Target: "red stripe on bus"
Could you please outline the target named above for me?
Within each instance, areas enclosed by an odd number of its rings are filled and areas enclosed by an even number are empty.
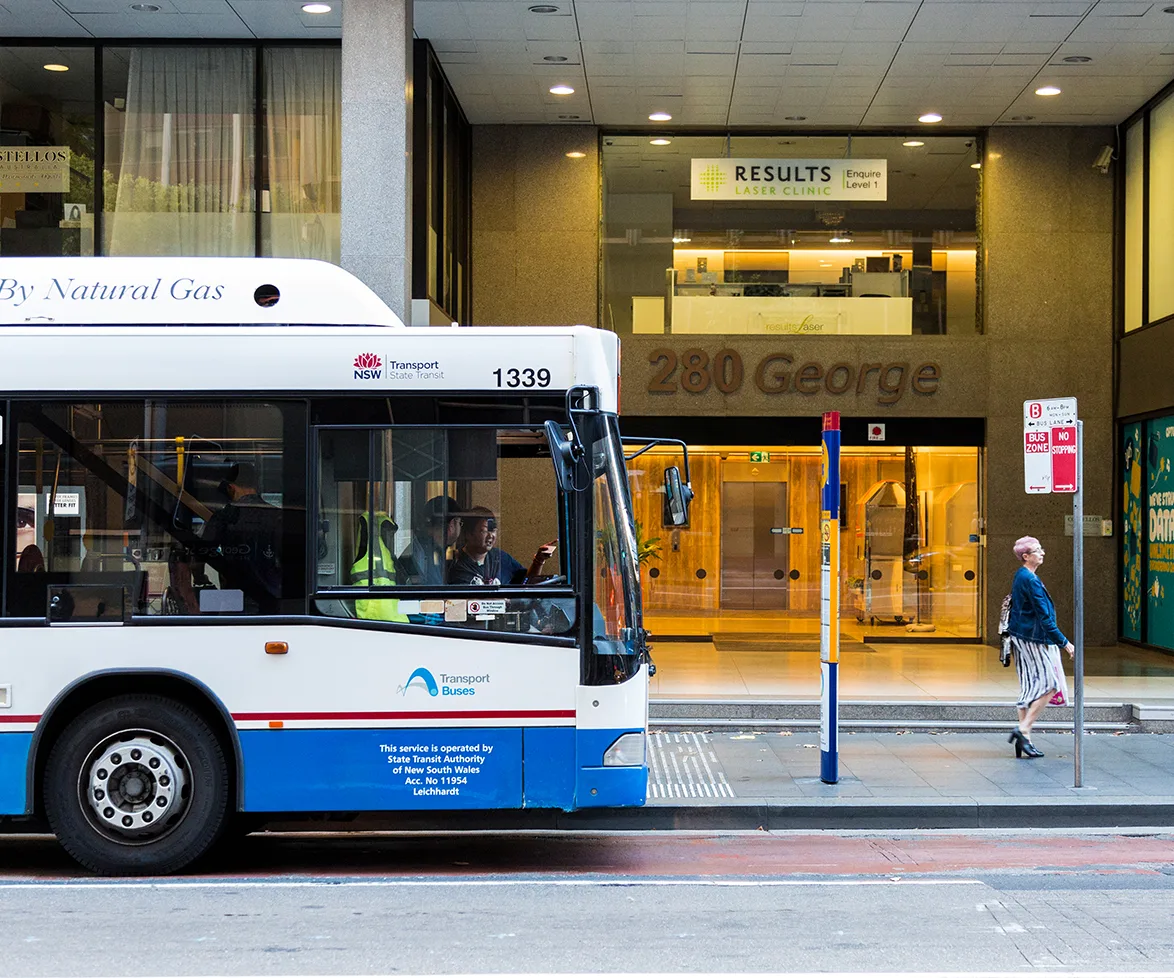
[[[39,715],[0,715],[0,723],[9,723],[13,724],[22,723],[38,723],[41,718]]]
[[[515,719],[576,718],[575,710],[549,710],[545,711],[462,711],[440,712],[379,712],[361,713],[339,712],[287,713],[235,713],[231,715],[235,721],[268,721],[272,720],[299,721],[404,720],[449,719]]]

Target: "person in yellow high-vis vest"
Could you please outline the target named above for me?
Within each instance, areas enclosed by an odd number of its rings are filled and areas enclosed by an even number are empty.
[[[372,533],[368,524],[368,513],[361,513],[358,518],[355,549],[356,558],[350,569],[350,583],[357,587],[367,586],[369,569],[371,570],[371,586],[393,586],[397,583],[392,547],[397,526],[388,513],[376,511],[374,515],[376,533]],[[355,600],[356,618],[370,620],[408,622],[408,617],[400,612],[398,598],[366,598]]]

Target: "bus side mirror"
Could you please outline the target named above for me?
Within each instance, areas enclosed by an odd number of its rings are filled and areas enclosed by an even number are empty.
[[[682,482],[680,471],[677,466],[669,466],[665,471],[664,481],[666,498],[665,503],[666,521],[668,525],[676,527],[687,525],[689,520],[689,506],[694,496],[693,490],[688,484]]]
[[[571,436],[565,433],[560,425],[555,420],[547,420],[544,426],[559,489],[566,493],[575,491],[575,471],[578,466],[581,453]]]

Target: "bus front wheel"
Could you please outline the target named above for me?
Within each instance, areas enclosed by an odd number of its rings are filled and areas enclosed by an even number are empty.
[[[107,875],[152,875],[178,872],[208,851],[222,831],[228,818],[229,788],[228,768],[222,746],[205,721],[186,705],[161,696],[129,695],[106,700],[88,709],[67,726],[52,747],[45,770],[44,801],[50,826],[65,849],[86,868]]]

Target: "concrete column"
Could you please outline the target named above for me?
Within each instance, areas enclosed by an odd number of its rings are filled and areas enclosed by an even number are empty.
[[[341,265],[365,282],[408,324],[411,298],[411,169],[413,76],[412,71],[412,0],[348,0],[343,8],[342,49],[342,178]]]

